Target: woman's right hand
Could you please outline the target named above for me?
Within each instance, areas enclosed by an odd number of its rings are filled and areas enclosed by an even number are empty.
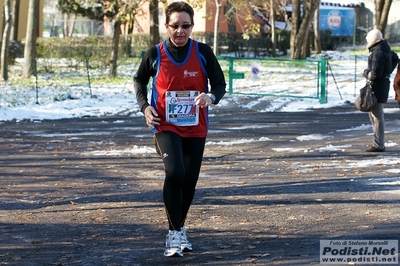
[[[144,112],[146,121],[146,123],[150,128],[154,128],[155,126],[160,125],[159,121],[162,119],[158,118],[158,114],[155,109],[151,106],[148,106],[145,110]]]

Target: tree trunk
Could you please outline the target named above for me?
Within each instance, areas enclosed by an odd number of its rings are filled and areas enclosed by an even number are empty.
[[[63,30],[63,36],[64,38],[68,36],[68,31],[69,33],[68,26],[68,15],[69,14],[65,13],[63,15],[63,27],[62,32]]]
[[[76,14],[71,14],[69,17],[70,24],[69,28],[68,37],[72,37],[74,32],[74,30],[76,19]]]
[[[217,55],[218,47],[218,41],[219,25],[220,11],[221,7],[220,0],[215,0],[216,8],[215,14],[214,29],[214,33],[213,50],[214,54]]]
[[[117,64],[118,56],[119,40],[121,32],[121,23],[120,21],[116,21],[114,24],[113,43],[113,49],[111,54],[110,65],[110,70],[109,77],[111,78],[115,78],[117,74]]]
[[[270,8],[271,16],[270,14],[271,20],[271,32],[272,50],[272,56],[275,57],[276,57],[276,38],[275,21],[275,13],[274,0],[270,0]]]
[[[292,59],[296,58],[295,53],[296,52],[297,52],[299,48],[297,47],[298,43],[297,38],[297,33],[299,28],[300,20],[300,1],[298,0],[293,0],[292,3],[292,12],[291,23],[290,42],[290,55],[291,59]]]
[[[388,17],[390,9],[392,2],[392,0],[375,0],[375,28],[376,28],[382,32],[383,36],[385,35],[385,31],[387,26]]]
[[[24,58],[23,77],[28,78],[34,73],[36,66],[35,67],[36,53],[36,44],[38,32],[39,18],[39,0],[29,0],[28,20],[27,25],[26,40],[25,45]]]
[[[13,41],[17,41],[18,39],[19,18],[19,14],[20,0],[14,0],[12,8],[12,25],[10,35],[10,40]]]
[[[303,0],[302,2],[299,0],[293,0],[292,26],[291,37],[291,59],[305,59],[310,48],[308,38],[312,19],[316,9],[321,1],[319,0]],[[303,6],[303,15],[301,18],[301,2]]]
[[[150,44],[153,46],[159,43],[160,42],[159,27],[158,5],[159,0],[151,0],[150,3],[149,7],[150,11]]]
[[[5,0],[4,2],[4,6],[3,10],[4,14],[4,21],[5,21],[3,34],[2,38],[1,53],[1,74],[2,80],[8,81],[8,53],[9,39],[11,26],[12,22],[12,18],[10,10],[10,0]]]
[[[315,13],[314,28],[314,38],[315,52],[316,54],[320,54],[322,51],[320,35],[320,30],[319,26],[320,18],[320,7],[318,4],[318,6]]]
[[[228,20],[228,52],[232,52],[237,53],[239,50],[239,44],[238,46],[239,41],[237,39],[236,21],[237,15],[236,8],[233,8],[233,6],[231,1],[227,1],[225,11],[224,9],[224,14]],[[230,14],[227,14],[226,11],[230,11]]]
[[[73,35],[75,23],[76,18],[76,14],[64,13],[63,16],[63,36],[66,37],[72,37]]]

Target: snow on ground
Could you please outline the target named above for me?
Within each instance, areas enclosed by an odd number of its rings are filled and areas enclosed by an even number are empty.
[[[39,121],[45,119],[51,119],[74,118],[86,116],[102,116],[123,113],[134,113],[138,115],[142,115],[136,102],[132,81],[133,69],[123,68],[118,70],[119,75],[129,76],[129,81],[124,85],[107,84],[93,86],[89,89],[87,84],[61,87],[54,87],[49,79],[47,85],[38,88],[38,99],[34,86],[17,87],[13,84],[0,85],[0,121],[25,120]],[[270,103],[267,108],[259,111],[264,112],[272,112],[277,110],[287,112],[294,112],[305,111],[313,109],[328,108],[342,105],[348,102],[354,102],[356,93],[365,81],[360,74],[354,75],[355,57],[347,53],[334,51],[325,53],[332,70],[328,72],[327,103],[321,104],[317,99],[259,96],[241,108],[250,108],[267,99]],[[303,80],[303,74],[290,73],[291,69],[285,69],[285,75],[276,75],[272,77],[282,76],[291,78],[280,79],[279,82],[274,81],[268,85],[268,92],[280,92],[286,88],[294,88],[303,91],[302,95],[316,95],[316,89],[315,80],[310,83],[304,81],[298,85],[294,86],[294,79]],[[238,95],[224,98],[220,101],[219,106],[230,105],[245,95]],[[364,57],[358,56],[356,68],[365,68],[367,63],[367,50]],[[234,92],[237,88],[254,81],[246,79],[244,80],[234,80]],[[261,93],[265,90],[265,86],[252,86],[251,93]],[[269,77],[272,71],[266,68],[264,76]],[[389,97],[393,98],[395,93],[391,90]],[[292,89],[292,94],[297,94]],[[296,74],[297,78],[291,77]],[[247,72],[251,69],[249,65]],[[320,59],[316,57],[311,59]]]

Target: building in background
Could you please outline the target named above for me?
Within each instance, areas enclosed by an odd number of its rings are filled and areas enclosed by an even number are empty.
[[[39,0],[39,24],[38,37],[63,36],[63,30],[64,24],[68,22],[63,15],[57,10],[57,0]],[[74,31],[73,36],[106,35],[113,35],[113,30],[112,24],[105,20],[105,23],[91,20],[78,16],[71,25],[74,25]],[[195,12],[195,26],[192,32],[207,33],[214,33],[215,1],[206,1],[200,6],[194,6]],[[222,1],[222,5],[220,11],[219,32],[223,33],[234,32],[243,33],[247,27],[248,23],[243,14],[238,14],[235,20],[230,21],[224,16],[228,9],[228,1]],[[400,13],[396,12],[400,7],[400,0],[393,0],[388,20],[388,25],[384,36],[392,42],[400,42]],[[374,0],[355,1],[341,0],[326,0],[324,1],[336,3],[347,6],[352,3],[364,5],[366,9],[369,9],[371,14],[366,15],[357,10],[357,17],[360,21],[369,21],[365,25],[364,31],[367,31],[373,27],[372,19],[375,7]],[[150,26],[149,5],[149,1],[144,1],[140,6],[142,10],[141,14],[136,17],[137,20],[134,26],[133,33],[149,33]],[[25,40],[29,4],[29,0],[20,0],[18,28],[18,34],[17,41]],[[160,0],[159,5],[159,26],[160,34],[167,33],[164,26],[165,20],[165,6]],[[358,40],[362,39],[361,33],[357,33]],[[5,0],[0,0],[0,5],[2,8]],[[3,21],[0,19],[0,27],[3,27]],[[362,30],[357,24],[357,29]],[[12,5],[15,0],[11,0]],[[173,0],[168,0],[169,4]],[[264,24],[261,20],[260,24]]]
[[[400,42],[400,13],[397,11],[400,10],[400,0],[392,0],[392,2],[388,17],[387,26],[384,35],[387,40],[392,44]],[[366,9],[369,9],[372,13],[373,17],[375,13],[375,4],[376,0],[365,0],[361,1],[351,0],[325,0],[325,1],[334,3],[338,3],[344,5],[358,4],[364,5]],[[366,33],[373,28],[373,24],[374,18],[372,18],[365,29]],[[360,16],[360,20],[366,20],[365,14],[364,17]]]

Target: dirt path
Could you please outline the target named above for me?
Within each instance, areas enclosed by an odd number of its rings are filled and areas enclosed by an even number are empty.
[[[167,225],[161,197],[163,170],[160,160],[155,153],[137,154],[131,152],[144,147],[153,148],[152,138],[141,117],[121,116],[43,121],[3,122],[0,129],[0,265],[158,265],[319,265],[319,240],[324,239],[390,239],[399,240],[400,186],[389,182],[399,182],[400,165],[393,159],[399,156],[400,150],[398,145],[389,146],[383,154],[367,154],[362,151],[371,141],[371,129],[347,130],[369,124],[367,115],[355,112],[351,105],[333,109],[294,113],[262,113],[254,111],[261,106],[237,112],[235,106],[214,108],[211,117],[211,127],[198,189],[188,219],[188,232],[195,251],[181,258],[163,258],[163,251]],[[398,113],[387,113],[386,143],[400,143]],[[375,160],[376,164],[361,168],[357,162]],[[320,136],[313,139],[299,136]]]

